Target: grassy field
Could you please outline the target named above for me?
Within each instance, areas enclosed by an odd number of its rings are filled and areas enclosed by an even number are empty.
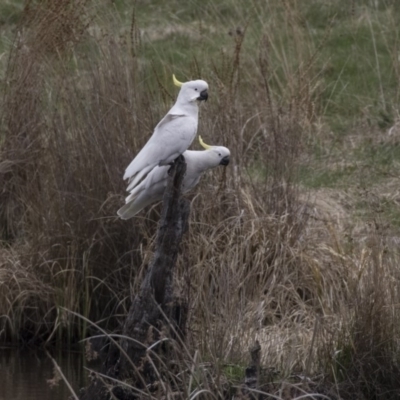
[[[1,80],[0,167],[0,338],[1,342],[72,345],[96,331],[84,321],[86,317],[108,331],[118,330],[150,259],[161,206],[150,207],[130,221],[118,221],[115,211],[124,203],[123,171],[176,98],[172,72],[182,81],[200,77],[210,84],[210,100],[201,108],[199,132],[207,143],[228,146],[233,156],[229,168],[210,172],[193,192],[189,232],[183,246],[176,277],[178,291],[190,299],[187,354],[196,373],[197,388],[221,394],[242,381],[250,346],[258,339],[262,349],[263,379],[262,390],[280,399],[300,398],[308,392],[334,399],[398,399],[400,391],[399,243],[400,213],[398,181],[400,162],[399,84],[400,80],[400,5],[399,1],[335,0],[244,2],[238,0],[168,1],[107,1],[63,0],[58,2],[5,0],[0,5],[0,74]]]

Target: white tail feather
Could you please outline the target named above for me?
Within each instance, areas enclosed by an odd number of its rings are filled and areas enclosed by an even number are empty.
[[[129,184],[126,190],[129,191],[130,191],[140,182],[142,178],[154,168],[157,164],[151,164],[153,165],[149,165],[142,169],[133,179]]]

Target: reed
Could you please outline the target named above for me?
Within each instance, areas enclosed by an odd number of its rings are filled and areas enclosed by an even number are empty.
[[[226,396],[239,382],[247,361],[248,347],[257,339],[261,344],[265,373],[260,391],[282,397],[296,386],[292,399],[310,393],[340,398],[397,398],[399,369],[398,264],[394,186],[384,179],[397,170],[397,154],[381,129],[394,125],[397,111],[389,106],[398,93],[389,87],[388,70],[392,69],[394,78],[398,77],[393,44],[378,27],[387,22],[393,37],[398,37],[394,2],[375,7],[366,2],[353,10],[339,0],[329,7],[313,0],[308,7],[294,1],[270,2],[263,8],[255,1],[251,12],[238,1],[205,2],[194,11],[185,6],[168,24],[147,3],[132,10],[122,2],[94,5],[84,0],[28,1],[16,18],[13,44],[1,42],[8,60],[1,59],[2,90],[0,132],[0,335],[2,342],[72,344],[98,331],[117,332],[151,257],[160,209],[159,204],[148,208],[131,221],[120,221],[115,215],[124,198],[123,172],[171,104],[176,93],[169,78],[174,71],[180,79],[201,77],[210,83],[211,100],[201,108],[199,132],[207,143],[229,146],[233,156],[229,168],[212,171],[189,197],[192,201],[190,225],[178,263],[176,282],[178,291],[189,300],[188,338],[179,368],[170,378],[176,387],[185,388],[183,398]],[[346,37],[353,31],[357,55],[369,61],[369,70],[364,63],[349,81],[352,93],[342,81],[349,77],[348,63],[354,68],[354,54],[344,53],[348,43],[340,43],[340,29]],[[371,45],[364,38],[364,32],[374,39],[372,54],[361,51]],[[373,107],[375,95],[364,79],[377,87],[378,111]],[[305,374],[314,381],[308,385],[297,377]],[[374,212],[385,194],[385,200],[378,215]],[[169,6],[176,11],[181,5],[173,1]],[[353,133],[362,128],[367,137]]]

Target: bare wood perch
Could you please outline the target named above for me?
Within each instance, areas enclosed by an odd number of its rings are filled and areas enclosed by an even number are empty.
[[[183,234],[186,232],[190,208],[189,202],[181,197],[181,185],[186,169],[186,164],[182,155],[175,162],[170,171],[171,176],[163,200],[163,208],[157,236],[155,253],[139,292],[133,300],[132,305],[127,317],[123,331],[124,335],[131,337],[141,343],[147,343],[150,327],[152,327],[155,342],[162,325],[170,322],[163,319],[162,312],[170,318],[173,295],[173,272]],[[131,341],[124,340],[121,344],[135,365],[140,362],[145,353],[145,348]],[[124,368],[128,368],[127,360],[121,359]]]
[[[258,390],[259,388],[260,363],[261,359],[261,347],[258,341],[256,340],[253,346],[249,349],[251,358],[251,362],[245,371],[245,383],[242,392],[247,395],[249,399],[257,399],[259,396],[250,390],[246,389],[254,389]]]
[[[153,366],[145,361],[146,349],[160,338],[161,329],[173,327],[183,332],[186,319],[187,307],[183,306],[179,308],[182,313],[177,313],[177,308],[173,298],[173,270],[175,266],[182,238],[187,229],[190,209],[190,203],[185,199],[181,198],[181,186],[186,170],[186,163],[182,155],[175,162],[170,169],[168,183],[163,199],[163,207],[157,235],[155,253],[139,291],[134,297],[124,325],[123,333],[128,339],[121,339],[120,345],[130,359],[129,361],[115,346],[111,345],[108,354],[103,366],[103,373],[115,379],[129,379],[133,386],[138,387],[152,384],[156,379]],[[89,387],[83,393],[80,400],[100,400],[108,398],[109,392],[100,378],[95,378]],[[113,394],[118,398],[134,398],[133,393],[121,393],[120,387],[114,387]]]

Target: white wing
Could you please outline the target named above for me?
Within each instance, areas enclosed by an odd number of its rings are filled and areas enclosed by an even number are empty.
[[[146,177],[145,179],[132,189],[130,194],[126,199],[126,204],[118,211],[118,215],[123,219],[128,219],[134,216],[146,206],[162,199],[168,180],[168,174],[169,166],[156,166]],[[196,186],[204,172],[220,165],[221,157],[225,155],[229,156],[229,150],[223,147],[213,147],[213,149],[204,151],[192,151],[188,150],[183,153],[187,164],[186,174],[183,180],[182,187],[184,193],[188,192]]]
[[[146,177],[143,181],[134,188],[126,199],[126,204],[117,211],[118,215],[123,219],[128,219],[132,217],[142,210],[146,206],[159,200],[161,200],[167,184],[168,171],[170,167],[166,166],[158,167],[156,166]]]
[[[175,115],[167,114],[156,127],[154,133],[144,147],[137,155],[127,168],[124,175],[124,179],[129,179],[128,191],[135,187],[142,178],[157,165],[165,165],[170,163],[185,151],[191,144],[196,134],[197,128],[197,118],[186,115]]]

